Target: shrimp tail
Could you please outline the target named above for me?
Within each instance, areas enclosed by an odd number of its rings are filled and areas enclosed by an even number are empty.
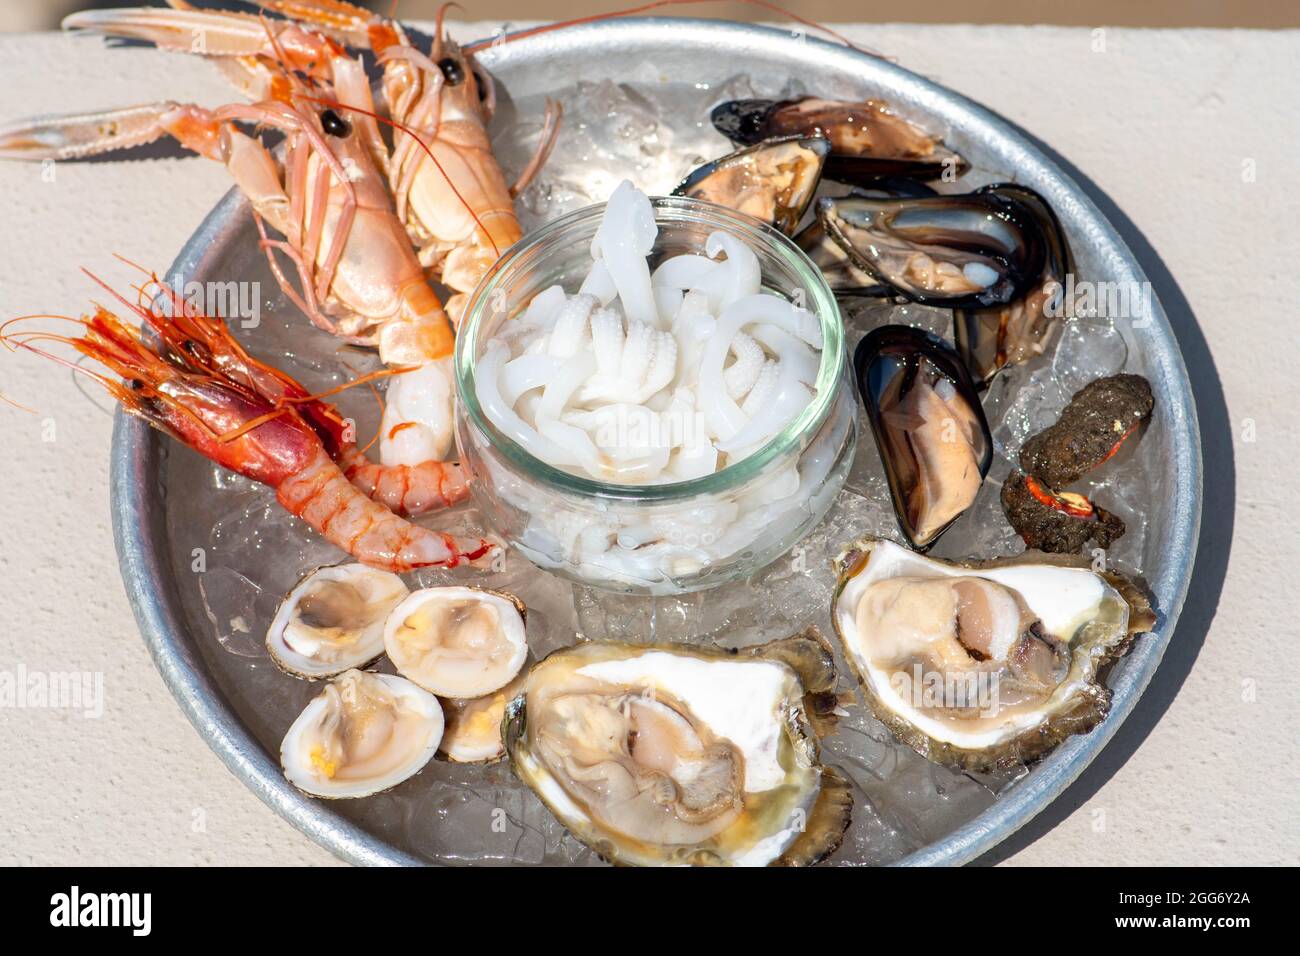
[[[463,539],[412,524],[358,490],[322,449],[314,462],[276,487],[277,499],[290,512],[304,520],[329,540],[365,564],[399,573],[423,567],[454,567],[481,558],[496,547],[493,542],[483,539]]]
[[[468,476],[459,463],[427,460],[414,465],[382,465],[371,461],[355,447],[345,452],[340,460],[340,465],[349,481],[370,498],[380,502],[399,515],[417,515],[452,506],[468,497]]]

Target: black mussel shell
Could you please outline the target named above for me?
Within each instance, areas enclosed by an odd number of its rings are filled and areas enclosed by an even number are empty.
[[[990,184],[976,191],[1013,204],[1022,210],[1023,220],[1035,222],[1044,253],[1042,270],[1021,295],[1007,303],[986,308],[960,308],[954,318],[954,336],[958,350],[978,385],[983,388],[1005,367],[1026,361],[1045,352],[1064,312],[1063,283],[1074,267],[1072,255],[1063,228],[1047,201],[1032,189],[1016,184]]]
[[[794,236],[794,241],[819,268],[831,289],[838,296],[883,297],[894,296],[894,291],[857,266],[836,240],[826,234],[825,226],[815,219]],[[938,195],[930,186],[914,180],[886,178],[873,183],[871,189],[855,189],[852,194],[872,197],[919,198]]]
[[[858,267],[908,300],[943,308],[982,309],[1012,302],[1027,292],[1043,273],[1046,259],[1045,242],[1036,222],[1024,207],[995,195],[978,193],[920,198],[824,197],[817,202],[817,218]]]
[[[798,135],[822,135],[832,143],[832,150],[824,175],[841,182],[862,183],[881,177],[904,177],[924,180],[941,178],[955,179],[970,167],[963,158],[945,146],[942,140],[893,111],[884,101],[873,99],[862,101],[838,101],[804,97],[788,100],[745,99],[725,102],[712,109],[711,120],[716,129],[737,144],[752,144],[773,136]]]
[[[1125,533],[1125,523],[1117,516],[1097,506],[1082,495],[1055,492],[1034,477],[1015,471],[1008,476],[1002,487],[1001,502],[1008,521],[1029,548],[1054,553],[1077,553],[1091,540],[1099,547],[1106,548]]]
[[[1025,472],[1054,488],[1066,487],[1114,456],[1126,441],[1140,434],[1141,426],[1149,420],[1154,408],[1154,399],[1149,382],[1142,376],[1124,373],[1095,380],[1076,392],[1054,425],[1028,439],[1020,451],[1020,463]]]
[[[854,360],[857,383],[886,473],[900,528],[913,549],[926,551],[974,501],[992,462],[993,442],[972,380],[957,355],[944,343],[920,329],[891,324],[871,331],[857,347]]]
[[[790,136],[766,140],[744,148],[697,168],[678,185],[672,194],[710,201],[750,215],[775,227],[787,235],[793,234],[816,192],[830,145],[824,138],[813,136]]]
[[[871,274],[860,268],[839,243],[829,236],[820,220],[815,220],[793,237],[794,241],[808,256],[821,272],[828,285],[837,296],[889,297],[895,294],[892,289],[876,280]]]

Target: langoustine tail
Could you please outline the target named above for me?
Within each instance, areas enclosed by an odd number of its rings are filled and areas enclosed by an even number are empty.
[[[346,478],[366,496],[383,504],[396,513],[409,516],[423,514],[451,506],[467,498],[469,491],[467,474],[458,462],[428,460],[412,465],[383,465],[371,461],[358,449],[354,447],[344,453],[339,463]]]
[[[322,451],[312,463],[277,487],[277,498],[285,508],[305,521],[325,537],[363,563],[399,573],[422,567],[454,567],[481,558],[497,546],[487,539],[464,539],[418,526],[396,515],[382,504],[370,499],[353,485],[338,466]]]

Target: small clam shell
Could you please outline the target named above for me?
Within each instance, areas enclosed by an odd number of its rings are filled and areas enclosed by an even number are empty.
[[[266,644],[269,655],[279,668],[294,676],[309,680],[327,678],[351,669],[365,667],[384,653],[384,625],[389,614],[410,591],[396,574],[354,563],[319,568],[306,575],[290,592],[281,604],[267,632]]]

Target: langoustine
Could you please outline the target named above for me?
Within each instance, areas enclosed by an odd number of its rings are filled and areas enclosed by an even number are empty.
[[[287,296],[317,325],[355,345],[376,346],[389,366],[416,368],[391,386],[382,426],[381,463],[373,463],[354,447],[341,462],[353,482],[391,509],[411,515],[453,504],[467,495],[465,476],[452,460],[452,328],[394,211],[383,173],[388,161],[363,66],[328,37],[291,25],[275,29],[260,20],[260,39],[243,16],[182,10],[128,11],[70,17],[70,25],[151,40],[174,50],[188,23],[208,37],[206,51],[241,67],[252,91],[269,97],[251,104],[230,104],[213,109],[167,102],[91,114],[39,117],[0,130],[0,157],[22,159],[66,159],[119,150],[169,136],[191,150],[225,165],[251,204],[270,268]],[[250,122],[285,134],[283,162],[237,126]],[[287,257],[298,280],[296,287],[276,260],[276,253]],[[304,78],[293,71],[298,65],[310,71]],[[268,236],[266,222],[283,238]]]
[[[77,320],[83,330],[79,338],[43,331],[0,332],[0,341],[68,365],[99,382],[125,409],[221,466],[274,489],[278,502],[332,543],[369,566],[399,573],[427,566],[454,567],[487,555],[496,546],[486,539],[463,539],[412,524],[352,486],[334,458],[347,452],[342,418],[330,404],[309,395],[297,381],[248,357],[218,321],[195,322],[193,314],[181,322],[118,299],[135,311],[142,324],[129,325],[101,306]],[[104,367],[109,374],[73,364],[36,343],[63,342]],[[146,328],[158,338],[155,347],[145,344]],[[203,327],[203,334],[192,338],[187,331]]]

